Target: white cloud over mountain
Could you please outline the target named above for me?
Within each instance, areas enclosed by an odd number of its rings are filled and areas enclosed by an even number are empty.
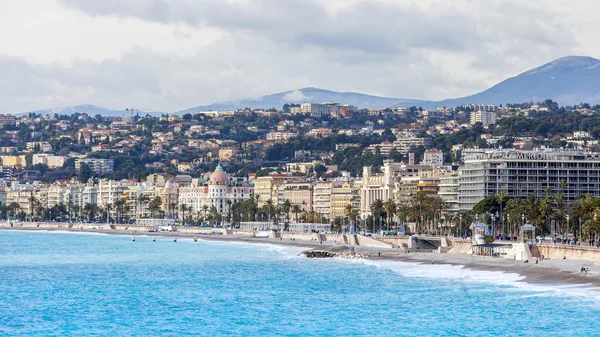
[[[16,112],[87,103],[114,108],[133,106],[164,111],[173,111],[196,105],[268,94],[301,87],[312,86],[341,91],[355,91],[391,97],[439,99],[470,94],[483,89],[507,77],[561,56],[574,54],[600,56],[600,47],[594,43],[599,28],[594,17],[600,7],[595,1],[538,0],[525,2],[514,0],[401,1],[369,0],[214,0],[198,1],[176,0],[54,0],[5,0],[0,5],[0,112]]]

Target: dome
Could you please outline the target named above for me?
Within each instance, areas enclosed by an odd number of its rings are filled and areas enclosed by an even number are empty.
[[[169,179],[165,185],[165,191],[166,191],[170,194],[176,194],[177,192],[177,187],[174,182],[173,182],[170,180]]]
[[[219,164],[213,173],[211,174],[210,179],[210,184],[213,185],[227,185],[228,183],[228,175],[223,169],[220,164]]]

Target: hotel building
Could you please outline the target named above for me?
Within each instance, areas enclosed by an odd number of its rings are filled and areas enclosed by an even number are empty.
[[[544,197],[547,189],[557,192],[564,193],[566,203],[574,202],[578,196],[588,193],[595,197],[600,196],[600,156],[587,149],[555,149],[543,148],[530,151],[510,150],[474,149],[463,153],[464,165],[459,168],[460,177],[459,182],[459,197],[458,202],[460,210],[469,210],[483,198],[503,192],[510,198],[522,198],[533,195],[539,198]],[[565,181],[565,188],[560,187],[561,180]]]

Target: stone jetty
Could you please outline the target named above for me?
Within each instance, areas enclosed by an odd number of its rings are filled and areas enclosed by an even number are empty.
[[[309,258],[330,258],[337,257],[350,259],[361,258],[365,258],[371,256],[368,254],[363,254],[348,252],[335,252],[320,250],[306,250],[298,255],[303,255]]]

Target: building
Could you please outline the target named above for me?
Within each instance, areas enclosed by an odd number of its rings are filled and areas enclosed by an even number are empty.
[[[290,132],[286,131],[276,131],[278,132],[273,131],[275,132],[270,132],[266,134],[266,139],[270,141],[288,140],[294,138],[296,138],[299,134]]]
[[[422,177],[429,176],[434,169],[434,167],[427,165],[415,165],[400,163],[396,163],[392,160],[384,160],[382,169],[380,174],[373,171],[372,167],[364,167],[363,170],[360,193],[360,211],[363,218],[371,214],[370,207],[377,198],[383,201],[397,198],[398,192],[396,192],[399,183],[404,179],[408,179],[414,177]],[[428,183],[423,183],[422,190],[429,189]]]
[[[439,180],[439,188],[438,195],[444,202],[447,208],[448,212],[453,213],[457,212],[459,209],[458,203],[459,195],[459,176],[457,172],[449,172],[449,173],[440,175]]]
[[[313,184],[309,181],[296,180],[298,181],[287,181],[283,186],[283,200],[289,200],[292,205],[296,205],[300,206],[302,212],[308,212],[313,210]]]
[[[236,157],[238,153],[238,152],[235,148],[231,147],[226,147],[224,148],[220,148],[219,150],[218,157],[219,155],[219,160],[224,161],[230,161]]]
[[[493,111],[473,111],[475,112],[471,112],[470,119],[471,126],[477,123],[480,123],[484,125],[482,126],[487,126],[491,124],[495,124],[496,123],[496,119],[497,117],[495,112]]]
[[[578,196],[588,193],[595,197],[600,196],[600,156],[592,153],[589,149],[558,149],[542,148],[529,151],[517,150],[505,150],[477,149],[463,152],[463,158],[464,164],[459,169],[460,176],[459,197],[458,203],[461,210],[469,210],[485,197],[498,195],[501,191],[511,198],[526,198],[529,194],[543,199],[548,190],[564,193],[566,203],[574,202]],[[564,181],[565,187],[561,187],[561,181]]]
[[[244,179],[230,178],[219,164],[211,174],[209,181],[206,183],[199,179],[195,179],[189,187],[180,187],[178,195],[178,204],[188,206],[191,208],[189,212],[197,214],[200,212],[205,212],[211,209],[215,209],[220,214],[226,216],[230,214],[232,205],[239,202],[249,199],[253,194],[253,188],[249,186],[247,180]]]
[[[17,155],[13,156],[3,155],[0,158],[2,162],[2,166],[13,167],[25,167],[27,166],[26,162],[26,158],[25,155]]]
[[[325,104],[309,103],[302,103],[301,106],[301,110],[303,114],[309,114],[313,117],[318,117],[327,116],[330,114],[330,110],[329,105]]]
[[[428,165],[439,166],[443,165],[444,156],[443,152],[442,152],[438,150],[426,150],[424,153],[423,161],[422,165]]]
[[[332,219],[330,215],[331,207],[331,201],[332,181],[319,181],[314,184],[313,191],[313,210],[323,218]]]
[[[50,168],[59,168],[63,167],[64,164],[66,159],[64,156],[58,156],[46,154],[34,154],[32,157],[32,165],[41,164],[47,165]]]
[[[27,150],[37,150],[43,152],[52,152],[52,145],[48,142],[27,142],[26,146]]]
[[[0,125],[15,124],[16,122],[16,118],[14,115],[8,114],[0,114]]]
[[[99,174],[109,174],[113,172],[114,168],[114,160],[112,159],[83,158],[85,159],[76,159],[75,164],[76,169],[79,170],[81,169],[81,164],[83,163],[87,164],[94,173]]]
[[[331,199],[330,203],[331,207],[330,214],[331,219],[338,217],[346,217],[346,209],[349,204],[353,208],[351,209],[359,210],[361,205],[360,198],[360,181],[352,180],[348,172],[342,172],[342,178],[337,178],[332,182],[331,195]]]

